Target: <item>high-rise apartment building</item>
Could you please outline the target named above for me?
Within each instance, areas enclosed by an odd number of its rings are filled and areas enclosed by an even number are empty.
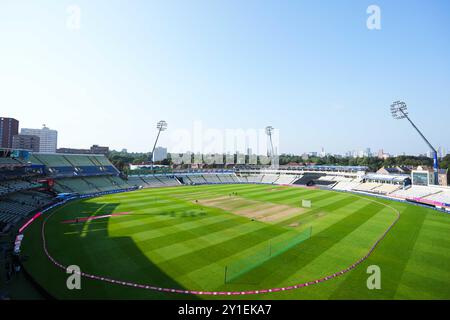
[[[24,135],[21,134],[13,136],[13,140],[12,147],[14,149],[29,150],[35,152],[39,152],[40,150],[40,139],[38,136],[32,135]]]
[[[57,132],[56,130],[52,130],[47,127],[44,125],[42,129],[38,129],[22,128],[21,130],[21,134],[28,135],[34,135],[39,137],[40,139],[40,143],[39,152],[42,153],[56,153],[57,145]]]
[[[18,120],[11,118],[4,117],[0,117],[0,147],[3,148],[12,148],[13,136],[18,134],[19,122]]]

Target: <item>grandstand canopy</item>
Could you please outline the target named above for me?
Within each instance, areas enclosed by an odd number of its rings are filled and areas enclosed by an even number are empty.
[[[369,170],[367,166],[347,166],[327,165],[308,165],[306,166],[302,166],[288,167],[286,168],[293,169],[305,170],[322,171],[342,171],[351,172],[361,171],[365,171]],[[284,168],[279,168],[282,169]]]
[[[376,174],[366,174],[363,178],[363,179],[373,181],[378,181],[394,183],[404,183],[406,179],[410,179],[410,175],[396,175]]]

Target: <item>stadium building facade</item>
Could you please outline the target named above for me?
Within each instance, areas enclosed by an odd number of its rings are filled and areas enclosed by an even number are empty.
[[[21,130],[21,134],[26,135],[32,135],[40,137],[40,143],[39,152],[44,153],[55,153],[57,148],[57,140],[58,134],[56,130],[52,130],[44,125],[42,129],[38,129],[22,128]]]
[[[39,152],[40,144],[40,140],[39,136],[31,135],[24,135],[21,134],[13,136],[13,140],[12,147],[14,149],[18,149],[29,150],[35,152]]]
[[[3,148],[12,148],[13,136],[18,134],[19,122],[18,120],[12,118],[0,117],[0,147]]]

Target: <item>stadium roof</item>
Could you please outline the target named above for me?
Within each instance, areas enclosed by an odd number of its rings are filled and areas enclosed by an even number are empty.
[[[348,166],[328,165],[309,165],[305,166],[294,166],[290,168],[307,169],[311,170],[330,171],[367,171],[369,167],[365,166]]]
[[[373,180],[391,182],[395,182],[402,183],[407,179],[411,177],[408,175],[395,175],[375,174],[365,174],[367,175],[363,176],[363,179]]]

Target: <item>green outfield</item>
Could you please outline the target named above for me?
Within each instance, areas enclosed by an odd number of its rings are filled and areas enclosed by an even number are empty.
[[[41,226],[46,217],[45,235],[49,253],[63,265],[77,265],[85,272],[115,279],[161,287],[203,291],[246,291],[289,286],[321,278],[346,268],[366,254],[374,243],[396,219],[399,211],[399,220],[366,261],[350,272],[326,282],[294,290],[250,296],[233,296],[233,298],[272,299],[450,299],[450,215],[429,209],[397,202],[345,193],[305,188],[265,185],[205,185],[147,189],[71,202],[43,215],[26,230],[22,249],[27,258],[23,265],[34,279],[54,297],[65,299],[209,299],[215,296],[187,295],[161,292],[129,287],[83,278],[81,290],[67,290],[66,285],[67,274],[51,262],[44,253],[41,238]],[[366,285],[367,269],[371,265],[378,265],[381,270],[381,290],[369,290]],[[311,200],[312,208],[301,208],[301,200]],[[117,214],[109,217],[89,220],[83,218]],[[233,274],[226,277],[225,270]]]

